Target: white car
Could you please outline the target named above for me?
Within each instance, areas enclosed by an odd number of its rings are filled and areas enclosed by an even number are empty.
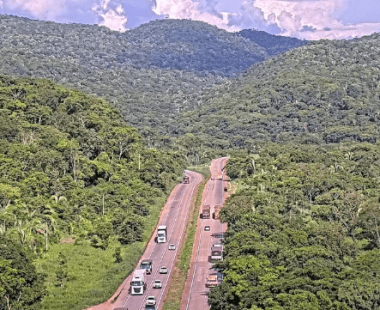
[[[154,296],[148,296],[147,298],[146,305],[155,305],[156,303],[156,297]]]
[[[170,250],[175,250],[176,248],[175,244],[170,244],[168,248]]]
[[[163,266],[162,266],[159,271],[160,274],[167,274],[168,272],[167,267]]]
[[[162,284],[160,280],[155,280],[153,284],[153,288],[157,288],[158,289],[162,288]]]

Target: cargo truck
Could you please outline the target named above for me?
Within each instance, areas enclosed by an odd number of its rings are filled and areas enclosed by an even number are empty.
[[[160,225],[162,226],[158,226],[157,235],[157,243],[166,243],[167,241],[167,229],[166,225]]]
[[[130,284],[130,290],[129,290],[131,295],[143,295],[146,288],[145,278],[146,270],[144,269],[140,269],[134,271],[132,280]]]
[[[202,209],[202,213],[200,214],[200,218],[205,219],[209,219],[210,217],[211,209],[210,205],[204,205]]]
[[[146,274],[151,274],[152,272],[152,260],[143,260],[140,265],[140,269],[146,271]]]

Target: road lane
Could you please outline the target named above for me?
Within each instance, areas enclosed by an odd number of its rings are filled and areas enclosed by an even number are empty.
[[[205,310],[209,309],[206,295],[209,290],[206,286],[206,279],[209,274],[216,273],[212,269],[212,265],[210,257],[212,244],[221,243],[220,234],[226,231],[226,225],[211,217],[208,219],[202,219],[198,220],[197,234],[199,235],[197,250],[193,252],[193,256],[191,260],[191,266],[181,303],[181,310]],[[211,215],[215,212],[215,205],[223,205],[224,201],[224,187],[226,181],[219,179],[221,175],[228,158],[221,158],[213,160],[210,168],[211,178],[207,183],[205,187],[205,193],[202,205],[211,205]],[[204,226],[210,226],[210,231],[205,231]],[[226,178],[223,172],[223,178]]]
[[[135,269],[139,269],[140,261],[146,259],[152,259],[153,265],[152,274],[146,276],[147,288],[143,295],[130,295],[128,291],[131,278],[127,282],[116,301],[109,309],[114,309],[119,308],[124,309],[135,310],[144,309],[145,304],[148,296],[155,296],[157,301],[157,310],[161,306],[167,289],[167,284],[172,272],[177,254],[182,241],[191,205],[192,198],[197,184],[202,180],[202,176],[194,172],[186,171],[186,175],[190,178],[189,184],[181,184],[177,185],[164,208],[158,225],[166,225],[168,230],[168,243],[157,244],[154,242],[155,232],[149,243],[144,254]],[[153,289],[153,284],[154,280],[161,280],[162,284],[162,289]],[[168,274],[159,274],[159,270],[161,266],[166,266],[168,270]],[[176,250],[168,250],[168,245],[172,243],[176,245]]]

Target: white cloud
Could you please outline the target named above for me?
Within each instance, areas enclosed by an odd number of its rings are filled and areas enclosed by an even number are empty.
[[[119,31],[123,32],[126,31],[125,25],[128,20],[124,12],[122,5],[120,3],[116,4],[108,0],[102,0],[100,4],[93,6],[92,10],[95,12],[101,17],[102,21],[100,24],[109,28],[112,30]]]
[[[38,18],[48,20],[54,20],[68,8],[75,0],[3,0],[1,2],[1,6],[8,9],[13,10],[22,10],[27,12]]]
[[[380,31],[380,23],[372,23],[352,25],[346,25],[334,17],[347,5],[346,0],[243,0],[241,4],[241,9],[237,12],[217,12],[216,8],[218,3],[214,0],[156,0],[152,11],[159,15],[164,15],[174,19],[185,19],[200,20],[224,29],[228,31],[237,31],[248,28],[254,28],[267,31],[271,27],[276,26],[282,35],[308,39],[313,40],[324,38],[335,39],[358,37]]]
[[[175,19],[189,19],[194,20],[203,21],[229,31],[237,31],[241,29],[238,26],[228,25],[228,15],[234,14],[229,12],[217,13],[215,10],[215,1],[207,1],[205,5],[201,6],[199,2],[194,2],[191,0],[156,0],[155,6],[153,8],[153,12],[158,15],[164,15],[170,18]]]
[[[235,10],[226,10],[225,0],[0,0],[1,13],[20,14],[43,20],[50,20],[58,22],[77,22],[92,23],[97,22],[114,30],[125,31],[125,27],[128,17],[125,8],[129,6],[132,14],[133,10],[138,7],[138,3],[154,2],[151,14],[147,19],[154,18],[153,13],[175,19],[189,19],[203,21],[229,31],[253,28],[270,32],[276,32],[283,35],[314,40],[323,38],[336,39],[358,37],[380,31],[380,23],[365,23],[353,25],[347,25],[335,17],[345,8],[349,0],[235,0],[240,4],[240,10],[235,4]],[[218,10],[218,6],[223,6],[223,10]]]
[[[361,36],[375,32],[380,30],[380,23],[351,25],[345,25],[340,21],[335,18],[335,15],[344,8],[346,4],[345,0],[301,0],[297,1],[293,0],[247,0],[246,3],[262,11],[264,19],[276,24],[281,30],[281,35],[292,36],[314,40],[323,38],[334,39],[351,38],[357,36]],[[325,31],[326,27],[329,31]]]

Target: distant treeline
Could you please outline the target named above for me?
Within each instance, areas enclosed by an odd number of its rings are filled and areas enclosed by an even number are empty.
[[[265,48],[255,43],[252,34],[248,40],[238,33],[230,33],[202,22],[186,20],[160,20],[148,23],[124,33],[120,33],[98,25],[61,24],[5,15],[0,15],[0,73],[19,76],[48,78],[63,85],[73,87],[88,93],[104,97],[121,111],[125,120],[141,130],[145,128],[152,129],[156,132],[173,136],[183,135],[184,131],[178,129],[178,116],[184,112],[203,105],[211,98],[218,95],[214,87],[245,71],[255,63],[265,60],[270,54],[265,50],[269,47],[280,50],[293,48],[303,41],[285,41],[283,37],[271,36],[271,44]],[[257,33],[258,38],[262,37],[262,33]]]
[[[183,114],[180,123],[186,132],[204,135],[205,139],[211,147],[240,148],[251,148],[255,144],[268,142],[314,144],[339,143],[345,141],[352,141],[376,143],[379,139],[380,119],[380,61],[378,56],[380,51],[380,34],[373,35],[349,41],[344,40],[334,41],[322,40],[284,53],[252,67],[237,81],[226,83],[218,89],[218,95],[199,108]]]

